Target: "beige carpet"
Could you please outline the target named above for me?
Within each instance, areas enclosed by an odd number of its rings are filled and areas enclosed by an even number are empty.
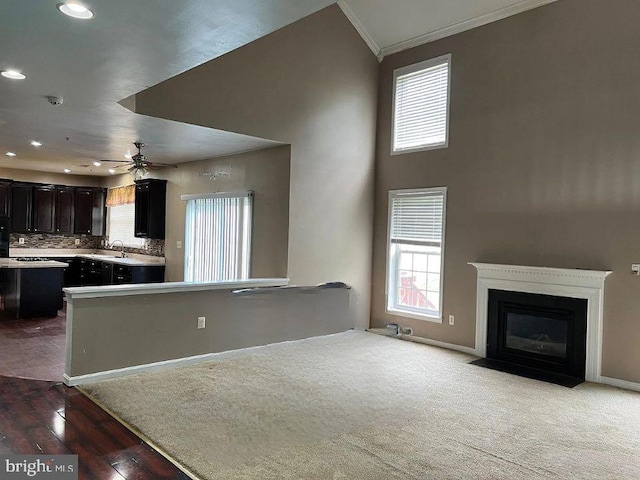
[[[587,383],[570,389],[469,365],[472,356],[362,332],[347,333],[266,347],[243,356],[204,364],[103,382],[86,388],[90,394],[202,479],[612,479],[640,479],[640,394]]]

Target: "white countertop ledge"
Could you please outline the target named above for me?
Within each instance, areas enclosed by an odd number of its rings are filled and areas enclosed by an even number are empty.
[[[286,286],[289,282],[289,278],[258,278],[252,279],[224,282],[197,283],[185,282],[173,282],[138,284],[81,287],[63,288],[68,302],[76,299],[99,298],[125,296],[162,294],[171,293],[180,293],[215,290],[233,290],[241,288],[270,287]]]

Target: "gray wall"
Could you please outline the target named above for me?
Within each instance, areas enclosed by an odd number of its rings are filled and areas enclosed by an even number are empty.
[[[296,284],[311,284],[339,279],[354,286],[354,300],[359,326],[366,327],[369,321],[373,206],[373,179],[378,67],[377,60],[339,8],[334,5],[261,39],[164,82],[136,95],[136,109],[139,113],[271,139],[291,144],[291,176],[288,242],[288,275]]]
[[[179,198],[184,194],[209,193],[231,191],[250,190],[254,191],[251,273],[253,278],[287,277],[287,252],[289,213],[289,164],[290,150],[287,145],[264,150],[200,161],[184,163],[175,168],[168,168],[155,171],[150,176],[167,180],[167,204],[165,254],[166,260],[166,271],[165,276],[167,281],[182,281],[184,272],[184,249],[177,248],[177,241],[184,241],[186,208],[186,203]],[[107,178],[107,186],[132,184],[134,178],[128,174]],[[207,174],[220,174],[213,177]]]
[[[465,346],[474,345],[476,271],[465,262],[474,261],[541,266],[614,270],[605,283],[603,375],[640,383],[640,320],[640,278],[629,275],[630,263],[640,261],[640,90],[639,34],[640,2],[630,0],[563,0],[477,29],[387,57],[381,65],[378,129],[372,323],[376,327],[392,320],[413,327],[417,335]],[[448,196],[443,315],[455,314],[456,326],[409,320],[384,314],[387,211],[388,189],[448,186]],[[450,148],[390,157],[392,73],[393,69],[451,52],[452,58]]]
[[[315,289],[277,289],[268,293],[245,295],[233,295],[230,290],[221,290],[98,298],[74,299],[69,323],[71,330],[67,332],[68,346],[71,350],[71,361],[67,363],[65,372],[69,377],[168,360],[341,332],[350,329],[353,324],[349,303],[350,289]],[[206,329],[197,329],[198,316],[206,316]]]

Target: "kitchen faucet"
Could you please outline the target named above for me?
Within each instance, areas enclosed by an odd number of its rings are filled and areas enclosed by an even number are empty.
[[[114,240],[111,244],[111,249],[115,249],[114,248],[116,242],[120,242],[121,246],[121,257],[124,258],[126,257],[126,254],[124,250],[124,245],[123,241],[119,240]]]

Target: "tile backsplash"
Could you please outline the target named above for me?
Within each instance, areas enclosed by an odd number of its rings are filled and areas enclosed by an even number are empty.
[[[10,233],[10,250],[29,249],[88,249],[95,250],[104,248],[103,246],[107,241],[107,237],[97,237],[82,235],[61,235],[42,233],[35,234],[21,233]],[[124,247],[125,252],[164,257],[164,240],[158,240],[152,239],[147,242],[148,249],[143,249]],[[24,244],[19,242],[21,238],[24,239]],[[75,244],[76,239],[79,239],[79,244]],[[116,250],[121,250],[118,246]]]
[[[35,248],[66,249],[99,249],[101,237],[94,237],[83,235],[61,235],[42,233],[10,233],[10,249],[14,249],[27,248],[31,249]],[[80,239],[80,245],[75,244],[76,239]],[[24,244],[19,242],[21,238],[24,239]]]
[[[147,241],[147,249],[136,248],[128,247],[124,247],[124,251],[128,253],[133,253],[138,254],[149,255],[153,256],[164,257],[164,252],[165,240],[149,239]],[[105,247],[99,247],[102,248],[106,248],[108,241],[108,237],[100,237],[100,245],[105,245]],[[120,248],[119,243],[114,250],[121,251],[121,246]]]

